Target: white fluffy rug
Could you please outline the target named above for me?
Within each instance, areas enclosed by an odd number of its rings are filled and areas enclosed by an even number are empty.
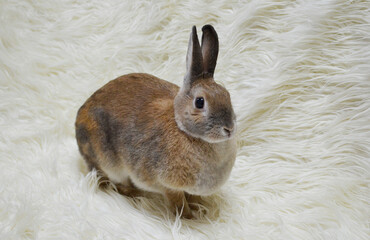
[[[0,1],[0,12],[0,239],[370,239],[370,1],[330,1],[236,1],[163,1],[159,2],[122,0],[97,1]],[[146,72],[180,85],[185,71],[185,58],[191,26],[197,25],[199,34],[201,26],[211,23],[219,33],[220,51],[215,78],[230,91],[238,119],[239,145],[237,160],[229,180],[217,194],[204,198],[207,214],[200,220],[182,220],[170,214],[162,197],[155,195],[148,198],[132,199],[121,196],[112,190],[105,192],[97,188],[95,174],[88,174],[78,150],[74,134],[74,123],[77,110],[92,93],[113,78],[131,72]]]

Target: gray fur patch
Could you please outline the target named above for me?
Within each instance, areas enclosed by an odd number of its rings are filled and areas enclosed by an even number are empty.
[[[233,127],[233,120],[234,116],[233,111],[227,108],[223,108],[214,113],[209,117],[212,123],[212,125],[216,125],[223,126],[231,128]]]
[[[99,139],[100,139],[99,143],[101,144],[102,150],[109,158],[111,161],[116,162],[118,159],[117,153],[117,149],[119,145],[119,138],[121,134],[121,127],[118,121],[114,120],[110,114],[101,108],[96,108],[93,112],[95,118],[98,124],[99,128]]]
[[[82,144],[84,144],[88,142],[89,140],[89,134],[85,126],[80,124],[78,125],[76,125],[76,139]]]
[[[76,126],[76,139],[78,140],[78,144],[79,150],[84,159],[87,164],[90,171],[95,168],[96,169],[98,169],[97,165],[95,164],[96,156],[91,144],[90,139],[90,135],[88,131],[84,125],[80,124]],[[85,150],[87,145],[87,152],[84,152],[83,149],[85,146]]]
[[[128,160],[133,164],[140,162],[144,158],[151,159],[148,161],[146,161],[147,165],[146,167],[151,168],[155,167],[163,156],[163,150],[160,145],[161,139],[162,138],[161,134],[151,134],[151,132],[162,132],[155,130],[151,129],[145,133],[141,131],[133,130],[136,129],[145,129],[145,126],[135,126],[134,128],[128,129],[122,137],[123,144],[129,156]]]

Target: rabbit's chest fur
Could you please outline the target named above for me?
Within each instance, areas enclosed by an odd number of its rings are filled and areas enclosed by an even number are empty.
[[[200,159],[201,163],[199,170],[196,175],[196,184],[188,189],[187,188],[187,192],[197,195],[209,195],[213,193],[221,187],[225,183],[229,176],[232,168],[234,164],[236,155],[236,138],[231,139],[231,140],[219,143],[212,144],[210,149],[205,150],[207,151],[211,151],[214,153]]]

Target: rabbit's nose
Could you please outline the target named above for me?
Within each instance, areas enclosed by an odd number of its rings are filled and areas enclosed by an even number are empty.
[[[228,137],[230,137],[232,132],[233,132],[233,127],[229,128],[230,127],[223,127],[223,129],[225,133]]]

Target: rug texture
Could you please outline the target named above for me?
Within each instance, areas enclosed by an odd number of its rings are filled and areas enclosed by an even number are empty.
[[[363,0],[290,1],[286,0],[214,1],[133,1],[129,0],[63,1],[3,1],[0,6],[0,239],[296,239],[370,239],[370,1]],[[98,188],[96,172],[88,173],[75,141],[74,124],[77,110],[92,93],[109,81],[121,75],[133,72],[146,72],[179,85],[183,82],[187,45],[191,28],[195,24],[199,29],[206,24],[212,24],[219,34],[220,51],[214,79],[230,91],[238,123],[238,155],[230,178],[220,191],[203,199],[205,215],[197,220],[184,220],[171,214],[163,197],[158,195],[135,199],[124,197],[112,190],[103,191]]]

